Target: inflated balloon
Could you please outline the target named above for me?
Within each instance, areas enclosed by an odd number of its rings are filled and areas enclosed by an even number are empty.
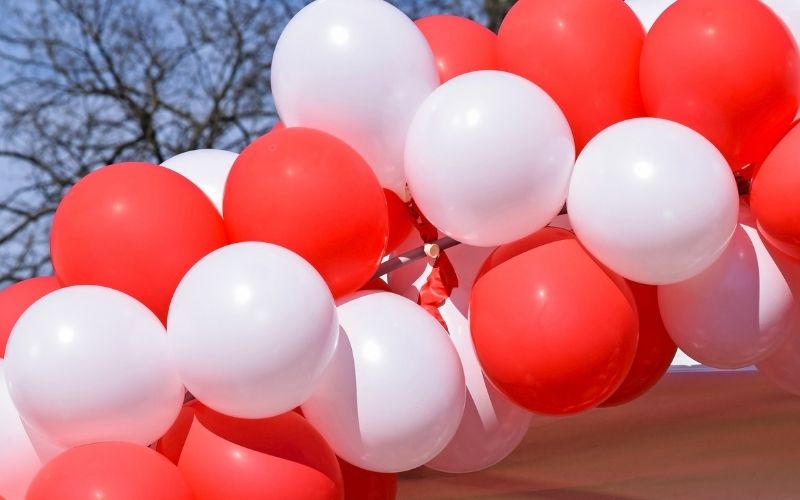
[[[174,156],[162,163],[162,165],[182,175],[191,181],[198,187],[210,198],[217,210],[221,213],[222,209],[223,196],[226,180],[232,166],[238,155],[228,151],[213,149],[201,149],[185,152]]]
[[[417,108],[438,84],[436,65],[426,40],[411,20],[395,7],[381,0],[326,1],[317,0],[302,9],[287,25],[275,48],[271,71],[273,96],[281,119],[288,127],[306,126],[330,133],[346,142],[360,153],[376,173],[383,186],[402,194],[404,190],[403,149],[409,124]]]
[[[470,304],[470,326],[477,354],[485,373],[499,389],[519,405],[540,413],[556,415],[576,413],[599,405],[616,391],[629,371],[636,351],[638,326],[635,307],[623,282],[598,265],[573,236],[562,239],[543,238],[544,243],[497,265],[478,278],[473,288]],[[546,228],[542,232],[570,233],[562,230]]]
[[[408,206],[391,190],[384,189],[388,210],[388,238],[385,253],[388,254],[397,249],[408,237],[414,229],[414,222],[411,217]]]
[[[156,452],[144,446],[121,442],[102,442],[69,449],[46,464],[34,479],[26,496],[26,500],[50,500],[54,499],[73,500],[105,499],[122,500],[193,500],[193,496],[186,481],[175,466]]]
[[[780,253],[767,248],[755,228],[742,222],[737,228],[727,249],[709,268],[691,279],[671,285],[659,287],[659,302],[663,320],[669,334],[681,350],[700,363],[717,368],[740,368],[762,360],[778,347],[790,333],[792,313],[795,300],[790,281],[791,267],[799,267],[788,259],[776,260]]]
[[[642,51],[641,64],[641,90],[648,115],[673,120],[689,126],[709,139],[725,156],[734,172],[750,165],[758,165],[788,129],[797,112],[800,93],[800,56],[791,34],[778,17],[759,0],[680,0],[662,14],[649,32]]]
[[[800,396],[800,310],[795,309],[792,314],[790,332],[786,340],[771,354],[756,365],[759,372],[766,376],[770,381],[780,388],[792,394]]]
[[[464,411],[458,430],[443,451],[426,464],[429,468],[450,473],[466,473],[480,471],[492,466],[504,459],[518,446],[529,429],[532,414],[513,403],[494,386],[485,376],[477,357],[470,332],[468,319],[456,306],[457,297],[453,297],[440,308],[440,312],[447,325],[452,340],[459,354],[465,375],[467,390],[467,397]],[[469,297],[464,293],[464,307],[468,302]],[[473,274],[477,271],[478,265],[474,265]],[[471,288],[471,282],[466,289]]]
[[[8,344],[5,361],[6,376],[10,394],[23,420],[50,441],[63,446],[74,446],[101,441],[124,441],[147,445],[157,440],[170,426],[178,414],[184,397],[184,390],[171,358],[163,325],[144,305],[117,291],[99,286],[72,286],[52,292],[36,302],[25,312],[15,326]]]
[[[3,360],[0,358],[0,444],[0,497],[9,500],[22,500],[30,482],[41,467],[41,461],[32,444],[15,407],[9,396],[4,371]]]
[[[163,455],[177,465],[190,429],[194,420],[195,412],[194,408],[201,404],[196,400],[192,400],[183,406],[178,416],[171,427],[155,444],[154,449]]]
[[[652,118],[639,118],[616,124],[602,132],[588,144],[577,160],[571,182],[568,203],[570,220],[580,241],[597,259],[617,273],[633,281],[648,284],[667,284],[685,280],[700,273],[714,262],[724,250],[736,226],[739,202],[736,183],[724,158],[710,142],[689,128],[670,121]]]
[[[767,158],[753,181],[750,199],[753,213],[758,222],[758,229],[775,247],[796,258],[800,258],[800,197],[797,192],[800,187],[800,171],[797,167],[797,159],[800,154],[800,124],[798,124],[783,138]]]
[[[65,451],[68,447],[50,441],[39,431],[23,421],[23,426],[30,440],[30,442],[42,463],[46,463],[56,456]]]
[[[673,4],[676,0],[625,0],[626,5],[630,7],[639,19],[646,31],[649,31],[656,20],[667,8]]]
[[[12,285],[0,291],[0,359],[4,356],[7,342],[13,328],[19,318],[29,306],[45,295],[60,288],[60,282],[54,277],[39,277],[25,280]]]
[[[621,0],[520,0],[511,8],[500,28],[497,44],[500,69],[521,75],[539,86],[551,96],[566,115],[575,138],[576,147],[579,152],[596,133],[617,122],[644,115],[639,86],[639,58],[645,34],[634,13]]]
[[[306,261],[287,249],[267,243],[247,242],[227,246],[206,256],[189,271],[179,285],[170,308],[168,327],[168,337],[180,375],[187,389],[204,404],[222,413],[243,418],[269,417],[289,411],[307,399],[332,356],[338,336],[337,316],[332,296],[319,274]]]
[[[479,269],[493,249],[460,245],[447,250],[447,255],[456,272],[458,283],[439,310],[458,353],[464,370],[467,389],[465,409],[458,430],[445,449],[426,465],[431,468],[445,472],[460,473],[474,472],[488,468],[508,456],[518,445],[529,428],[532,414],[514,404],[486,379],[479,364],[471,338],[467,316],[470,292]],[[431,271],[429,264],[403,295],[410,297],[418,295]],[[407,279],[402,268],[389,276],[393,286],[398,287]]]
[[[425,37],[434,55],[440,82],[444,83],[457,76],[473,71],[497,69],[496,56],[496,35],[484,26],[470,19],[451,15],[434,15],[417,20],[416,25]]]
[[[345,500],[394,500],[397,495],[397,474],[393,473],[381,473],[365,470],[348,463],[346,461],[339,459],[339,463],[342,474],[345,494],[344,495]]]
[[[206,254],[226,244],[227,239],[221,217],[208,197],[184,177],[163,167],[142,163],[122,163],[101,168],[82,179],[69,191],[57,209],[52,225],[51,252],[56,275],[64,285],[102,285],[124,292],[146,305],[164,322],[171,297],[179,281],[190,267]]]
[[[292,412],[267,419],[247,420],[223,416],[200,406],[195,408],[196,416],[185,440],[178,466],[192,489],[195,500],[215,500],[231,498],[288,498],[337,500],[343,498],[342,478],[336,457],[322,437],[298,413]]]
[[[618,389],[600,406],[614,406],[623,404],[637,398],[649,390],[663,377],[675,356],[677,348],[667,332],[662,320],[658,305],[658,287],[628,281],[628,286],[633,294],[637,308],[639,324],[639,334],[637,348],[633,363],[627,375]]]
[[[375,272],[386,247],[388,231],[387,203],[379,183],[362,158],[351,148],[333,136],[315,130],[297,127],[271,133],[257,140],[245,149],[235,163],[227,182],[224,203],[224,217],[229,236],[234,241],[263,241],[283,246],[297,253],[312,264],[323,276],[336,297],[359,289]]]
[[[411,125],[406,146],[406,173],[411,192],[419,208],[431,222],[445,234],[465,243],[476,246],[494,246],[520,238],[545,226],[561,209],[565,200],[574,158],[574,147],[568,123],[558,107],[546,93],[521,77],[498,71],[479,71],[457,77],[438,88],[421,106]]]
[[[772,9],[774,13],[778,15],[788,27],[794,38],[796,43],[800,44],[800,3],[793,0],[761,0],[764,3]]]
[[[338,456],[356,466],[378,472],[398,472],[411,469],[427,462],[440,452],[455,434],[464,408],[465,394],[465,381],[458,355],[442,326],[422,308],[405,298],[387,292],[360,292],[346,298],[338,307],[341,332],[335,354],[313,395],[302,406],[303,413],[309,421],[326,439]]]

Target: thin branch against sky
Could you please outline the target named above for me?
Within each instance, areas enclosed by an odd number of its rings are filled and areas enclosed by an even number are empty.
[[[100,166],[123,161],[161,162],[177,153],[200,148],[215,148],[238,151],[272,126],[277,118],[269,86],[272,51],[283,27],[307,0],[177,0],[173,2],[146,0],[38,0],[31,2],[0,0],[0,125],[0,287],[25,278],[50,272],[48,233],[52,217],[60,199],[76,181]],[[444,13],[464,16],[494,26],[509,0],[389,0],[413,18]]]

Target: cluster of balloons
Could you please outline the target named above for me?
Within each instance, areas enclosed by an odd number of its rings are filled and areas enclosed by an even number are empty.
[[[272,88],[282,124],[237,153],[213,150],[188,151],[161,164],[123,163],[102,167],[78,182],[61,201],[52,223],[51,248],[55,276],[27,280],[0,292],[0,494],[4,498],[218,499],[231,498],[394,498],[397,473],[424,465],[453,474],[482,470],[507,457],[521,441],[535,414],[559,416],[625,403],[645,393],[664,375],[678,347],[713,368],[756,366],[780,387],[800,395],[800,125],[792,127],[800,100],[800,56],[790,28],[800,27],[800,12],[790,0],[630,0],[519,0],[496,34],[468,19],[439,15],[414,22],[384,0],[316,0],[300,11],[286,27],[273,54]],[[456,276],[444,286],[438,262],[419,260],[374,281],[381,261],[434,240],[436,232],[464,243],[446,252]],[[420,306],[433,288],[440,317]]]

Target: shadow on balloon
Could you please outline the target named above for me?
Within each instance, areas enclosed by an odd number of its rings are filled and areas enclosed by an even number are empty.
[[[185,407],[175,425],[157,444],[156,449],[177,464],[190,486],[197,500],[214,500],[230,498],[290,498],[343,499],[342,477],[337,458],[321,435],[299,413],[291,412],[264,419],[240,419],[222,415],[194,401]]]

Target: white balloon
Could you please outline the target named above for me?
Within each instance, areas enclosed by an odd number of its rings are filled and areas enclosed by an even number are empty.
[[[419,104],[439,85],[435,62],[427,41],[411,20],[395,7],[381,0],[316,0],[303,9],[287,24],[275,48],[272,69],[272,91],[279,114],[286,126],[307,126],[335,135],[358,151],[375,171],[383,186],[394,190],[399,194],[404,193],[403,150],[410,121]]]
[[[17,411],[8,393],[2,357],[0,360],[0,497],[9,500],[23,500],[29,484],[40,468],[42,463],[32,445]]]
[[[97,286],[72,286],[50,293],[33,304],[19,319],[12,332],[6,353],[6,376],[11,397],[25,422],[54,444],[67,447],[103,441],[124,441],[147,445],[155,441],[167,431],[177,416],[183,403],[184,391],[169,352],[164,328],[155,315],[139,302],[119,291]]]
[[[419,306],[403,297],[387,292],[361,292],[345,298],[338,308],[341,328],[339,341],[335,354],[316,391],[302,406],[305,417],[323,436],[339,456],[358,467],[380,472],[398,472],[415,468],[429,461],[443,449],[455,434],[464,408],[465,386],[463,371],[457,353],[441,325]]]
[[[182,153],[172,157],[162,163],[163,166],[184,176],[202,190],[211,200],[219,212],[222,213],[222,204],[225,185],[228,175],[235,161],[239,155],[228,151],[213,149],[201,149]]]
[[[600,133],[587,144],[577,160],[571,181],[568,203],[570,221],[579,240],[597,259],[617,273],[633,281],[648,284],[667,284],[682,281],[700,273],[714,262],[724,250],[736,226],[739,201],[736,183],[725,159],[713,145],[698,133],[680,124],[656,118],[637,118],[615,124]]]
[[[656,20],[665,10],[673,4],[677,0],[626,0],[626,4],[632,9],[637,16],[644,27],[648,32]]]
[[[659,287],[659,308],[667,331],[681,350],[697,361],[709,366],[720,368],[742,368],[765,358],[785,340],[790,330],[794,297],[790,287],[788,266],[798,267],[787,259],[782,259],[768,250],[753,224],[740,223],[725,251],[712,265],[701,273],[683,282]]]
[[[449,473],[467,473],[485,469],[501,461],[515,449],[524,437],[529,427],[533,414],[515,405],[498,390],[484,376],[475,351],[467,319],[470,293],[478,272],[493,248],[475,247],[461,244],[446,251],[457,275],[458,285],[439,310],[446,324],[463,366],[467,389],[465,409],[456,434],[443,451],[426,465],[431,468]],[[394,291],[414,300],[433,268],[423,259],[389,274],[389,285]],[[402,252],[405,247],[412,248],[422,245],[419,235],[412,235],[397,251]]]
[[[554,101],[536,85],[518,76],[498,71],[480,71],[462,75],[447,82],[428,97],[419,109],[410,127],[406,146],[405,167],[411,193],[423,213],[442,232],[462,242],[476,246],[494,246],[519,239],[544,227],[561,209],[565,200],[574,159],[574,142],[566,119]]]
[[[263,418],[289,411],[304,401],[311,393],[334,351],[338,334],[337,315],[332,295],[319,273],[298,255],[282,247],[266,243],[246,242],[224,247],[209,254],[190,269],[177,288],[170,307],[168,319],[168,336],[183,382],[191,393],[210,408],[231,416],[243,418]]]

